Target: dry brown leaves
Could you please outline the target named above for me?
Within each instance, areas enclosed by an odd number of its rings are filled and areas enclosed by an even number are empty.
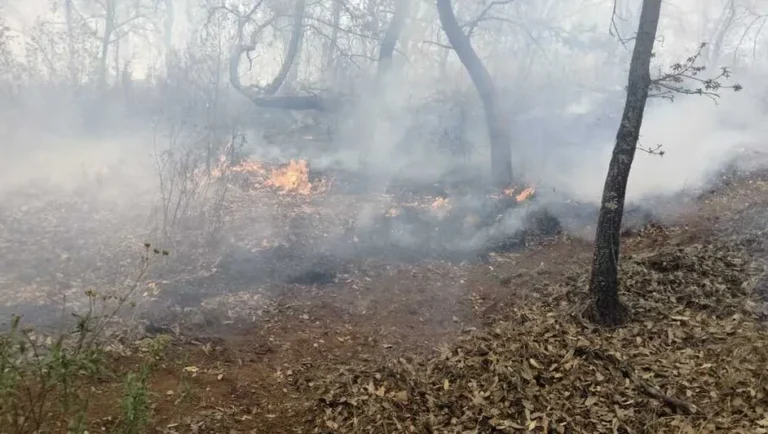
[[[482,433],[511,432],[654,433],[768,432],[768,382],[764,375],[768,354],[768,339],[760,306],[749,293],[752,271],[742,250],[732,245],[696,245],[684,248],[668,247],[651,253],[625,258],[623,269],[623,298],[633,311],[633,321],[625,327],[613,330],[601,330],[583,322],[580,315],[588,276],[584,271],[527,304],[516,307],[507,319],[490,330],[470,334],[432,358],[403,359],[346,366],[328,378],[307,379],[310,390],[318,394],[316,432],[353,433]]]

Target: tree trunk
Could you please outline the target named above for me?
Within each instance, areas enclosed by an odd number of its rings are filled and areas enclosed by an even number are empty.
[[[335,54],[337,49],[342,6],[342,0],[332,0],[332,24],[330,40],[326,44],[324,56],[324,65],[326,69],[326,78],[329,84],[331,85],[335,84],[336,80]]]
[[[644,0],[641,13],[639,26],[630,66],[626,101],[604,187],[597,228],[590,285],[593,301],[591,316],[594,321],[604,326],[618,326],[627,320],[628,310],[620,302],[618,290],[618,273],[621,225],[627,185],[632,162],[635,154],[651,80],[650,73],[650,63],[660,15],[661,0]]]
[[[71,0],[65,0],[64,6],[65,10],[65,17],[67,29],[67,40],[68,62],[68,71],[71,84],[75,87],[79,82],[77,71],[75,54],[76,47],[74,31],[73,5]]]
[[[451,0],[437,0],[437,5],[439,17],[442,27],[449,41],[468,73],[477,90],[484,107],[485,117],[489,135],[491,150],[491,172],[493,184],[499,188],[507,188],[512,181],[510,134],[499,110],[495,88],[492,78],[473,48],[468,37],[459,26],[451,4]]]
[[[391,21],[388,26],[380,46],[378,62],[377,80],[382,80],[390,70],[393,62],[393,55],[407,18],[409,14],[410,0],[395,0],[394,13]]]
[[[164,56],[166,72],[166,78],[172,68],[173,31],[175,22],[175,12],[173,0],[165,0],[164,33]]]
[[[274,95],[278,91],[285,81],[294,65],[294,62],[300,50],[301,42],[303,35],[303,20],[306,7],[306,0],[296,0],[293,18],[294,21],[289,45],[281,68],[271,83],[264,89],[264,93],[268,95]]]
[[[105,5],[104,31],[102,36],[101,47],[101,51],[99,61],[98,82],[101,90],[105,89],[107,84],[107,60],[111,38],[114,31],[115,21],[115,0],[106,0]]]

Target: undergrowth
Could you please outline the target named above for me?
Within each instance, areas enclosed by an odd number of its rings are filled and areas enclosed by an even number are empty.
[[[111,338],[111,329],[118,320],[118,314],[128,306],[132,306],[131,297],[145,280],[154,256],[167,255],[168,253],[145,244],[136,276],[127,287],[117,289],[114,294],[86,291],[89,301],[87,312],[73,315],[75,322],[71,327],[66,327],[55,336],[46,336],[29,327],[22,326],[22,317],[12,316],[8,330],[0,335],[0,433],[23,434],[64,432],[75,434],[88,433],[89,411],[94,401],[94,391],[99,382],[116,376],[108,364],[105,346]],[[137,434],[145,432],[150,420],[150,397],[147,386],[149,375],[157,354],[152,350],[152,357],[138,371],[127,374],[124,379],[122,400],[113,404],[121,407],[121,415],[111,431],[121,434]]]

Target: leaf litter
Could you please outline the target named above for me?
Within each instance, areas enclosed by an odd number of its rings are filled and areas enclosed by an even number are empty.
[[[750,260],[740,243],[730,240],[707,245],[697,244],[682,247],[668,243],[660,249],[624,257],[621,272],[623,301],[632,309],[632,321],[623,328],[605,330],[590,325],[580,316],[587,301],[588,270],[582,270],[513,307],[504,318],[489,329],[468,334],[430,356],[352,363],[323,378],[306,378],[306,387],[321,397],[312,408],[316,415],[313,432],[344,433],[515,433],[519,432],[584,433],[710,433],[715,432],[768,433],[768,382],[764,375],[768,354],[768,337],[765,326],[765,309],[751,291],[762,267]]]

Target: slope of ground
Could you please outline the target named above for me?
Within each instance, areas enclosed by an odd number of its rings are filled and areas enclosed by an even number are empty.
[[[524,252],[494,254],[488,263],[381,266],[322,287],[285,284],[267,304],[252,293],[227,294],[228,302],[210,300],[197,321],[182,322],[163,333],[170,333],[151,374],[152,431],[182,433],[261,432],[383,433],[406,432],[484,433],[499,432],[650,432],[767,432],[768,386],[763,375],[768,357],[761,292],[768,207],[768,177],[739,178],[701,198],[668,227],[650,226],[624,238],[623,293],[634,314],[631,324],[616,330],[598,330],[581,320],[591,249],[589,243],[566,237]],[[108,378],[93,386],[92,432],[113,427],[118,416],[121,385]],[[111,348],[111,364],[120,374],[137,368],[157,338],[151,336],[139,341],[116,341]],[[253,317],[235,321],[228,311],[240,307]]]

